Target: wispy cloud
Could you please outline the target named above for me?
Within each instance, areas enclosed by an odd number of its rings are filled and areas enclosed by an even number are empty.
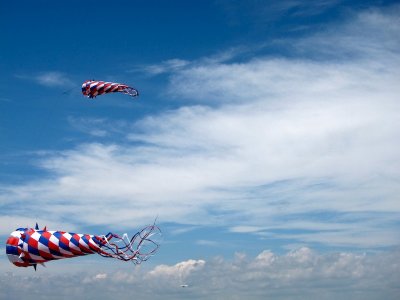
[[[43,85],[50,86],[60,86],[71,85],[72,81],[68,78],[67,78],[65,74],[58,72],[48,72],[44,73],[41,73],[34,78],[38,81],[37,82]]]
[[[232,26],[237,26],[238,24],[249,23],[251,27],[260,28],[264,27],[268,24],[273,24],[273,21],[279,20],[283,18],[287,20],[291,20],[291,27],[295,26],[295,22],[292,21],[301,18],[309,18],[323,14],[342,2],[342,0],[332,0],[304,1],[299,0],[281,1],[265,1],[261,2],[256,0],[250,0],[245,2],[233,0],[218,0],[214,3],[225,12],[226,21]],[[250,16],[249,18],[243,18],[243,15]]]
[[[179,59],[171,59],[156,65],[151,65],[143,67],[143,71],[151,75],[158,75],[160,74],[174,72],[186,66],[189,62],[185,60]]]
[[[49,87],[64,87],[66,88],[71,87],[75,85],[74,83],[65,73],[57,71],[48,71],[46,72],[41,72],[37,74],[28,75],[24,74],[17,74],[16,77],[22,79],[35,81],[38,84]]]
[[[197,239],[196,244],[203,246],[209,246],[213,247],[220,246],[221,244],[221,243],[216,241],[210,240],[205,240],[201,239],[203,240],[198,240]]]
[[[217,53],[208,57],[204,57],[194,61],[191,61],[175,58],[163,61],[157,64],[138,66],[130,70],[129,72],[141,72],[153,76],[158,75],[165,74],[169,75],[177,73],[183,70],[190,70],[197,66],[202,65],[221,63],[226,62],[236,57],[242,53],[245,53],[251,50],[246,46],[237,46]]]
[[[266,249],[253,258],[239,252],[232,261],[219,257],[208,260],[186,260],[173,265],[159,265],[150,270],[136,268],[129,270],[103,270],[87,268],[84,272],[74,273],[52,274],[53,265],[45,269],[41,268],[35,273],[16,275],[10,272],[0,274],[0,287],[3,292],[3,299],[19,299],[26,294],[26,289],[30,290],[30,297],[38,295],[45,300],[47,294],[42,292],[51,284],[52,289],[57,291],[58,297],[80,299],[107,299],[132,295],[141,299],[215,299],[264,299],[268,297],[276,299],[375,299],[379,298],[390,299],[397,299],[399,291],[398,284],[400,277],[399,264],[393,263],[400,259],[399,251],[371,255],[344,252],[325,254],[321,254],[304,247],[279,255]],[[49,294],[48,299],[54,296]]]
[[[97,137],[104,137],[108,135],[110,130],[109,123],[107,120],[100,118],[79,118],[70,116],[69,118],[68,116],[68,121],[71,126],[72,127],[84,133]]]
[[[355,15],[352,19],[328,28],[321,32],[299,40],[291,41],[296,50],[306,56],[327,55],[332,59],[341,60],[341,59],[357,61],[365,59],[370,60],[372,65],[375,59],[377,71],[386,64],[393,60],[398,64],[398,50],[400,46],[400,40],[396,35],[399,25],[398,16],[400,12],[400,5],[394,5],[384,9],[376,9],[372,8]]]

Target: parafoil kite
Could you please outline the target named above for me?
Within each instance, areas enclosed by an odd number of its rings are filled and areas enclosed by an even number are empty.
[[[12,232],[6,243],[6,252],[10,262],[19,267],[26,267],[33,266],[36,271],[37,264],[43,265],[48,261],[87,255],[96,253],[104,257],[115,258],[124,261],[132,261],[135,265],[145,261],[157,251],[159,244],[153,238],[154,235],[161,235],[160,229],[154,224],[144,228],[129,239],[127,234],[120,236],[111,232],[105,235],[95,235],[71,233],[62,231],[48,231],[45,226],[41,231],[36,223],[35,229],[31,228],[19,228]]]
[[[90,98],[94,98],[99,95],[116,92],[124,93],[133,97],[138,96],[140,92],[134,88],[124,84],[110,82],[90,80],[86,80],[82,85],[82,94]]]

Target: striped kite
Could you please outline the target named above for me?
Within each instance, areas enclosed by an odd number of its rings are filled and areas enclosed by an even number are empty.
[[[82,94],[90,98],[95,98],[96,96],[105,94],[109,93],[118,92],[123,93],[135,97],[139,95],[139,91],[134,88],[124,84],[110,82],[90,80],[86,80],[82,85]]]
[[[45,265],[43,264],[48,261],[87,255],[96,253],[104,257],[115,258],[124,261],[130,261],[135,264],[139,264],[146,260],[156,252],[160,245],[154,240],[153,236],[162,234],[160,229],[154,224],[144,228],[129,239],[127,234],[120,236],[111,232],[105,235],[94,235],[73,233],[62,231],[50,231],[45,227],[41,231],[36,223],[35,229],[31,228],[19,228],[12,232],[6,243],[6,253],[11,263],[19,267],[26,267],[33,266],[36,271],[37,264]]]

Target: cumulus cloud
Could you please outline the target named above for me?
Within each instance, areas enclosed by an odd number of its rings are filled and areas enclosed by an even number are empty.
[[[399,257],[399,251],[377,254],[359,254],[344,252],[321,254],[309,248],[303,247],[284,254],[277,254],[267,250],[252,258],[240,253],[231,261],[218,257],[206,261],[202,260],[188,260],[172,265],[159,265],[150,270],[135,268],[130,271],[110,270],[103,272],[87,272],[73,274],[53,275],[46,269],[39,269],[36,273],[20,276],[10,272],[0,275],[0,289],[5,292],[0,295],[0,299],[20,299],[28,288],[32,297],[39,295],[45,300],[55,296],[51,293],[42,293],[50,287],[57,292],[58,297],[65,297],[77,299],[106,299],[118,297],[135,297],[143,299],[223,299],[263,299],[270,297],[277,299],[375,299],[379,298],[396,299],[400,291],[398,287],[400,276]],[[24,290],[19,289],[24,285]]]
[[[147,276],[157,278],[159,281],[161,277],[169,280],[173,277],[180,280],[185,280],[192,272],[200,270],[204,268],[205,264],[205,260],[190,260],[181,262],[173,266],[163,265],[159,265],[153,270],[149,272]]]
[[[107,273],[98,273],[98,274],[87,276],[84,278],[83,278],[82,282],[85,284],[92,283],[97,281],[101,281],[106,280],[108,276]]]
[[[389,41],[398,40],[397,33],[381,24],[399,24],[398,18],[376,12],[360,14],[355,21],[324,37],[325,45],[320,49],[328,49],[338,36],[351,37],[355,35],[367,45],[373,40],[376,46],[359,48],[337,42],[337,59],[281,58],[262,56],[239,62],[223,59],[200,59],[202,63],[170,62],[170,95],[179,98],[192,99],[192,103],[171,111],[145,117],[132,126],[120,127],[126,139],[123,143],[89,143],[44,157],[39,165],[50,176],[22,185],[0,187],[2,204],[17,203],[7,209],[8,215],[33,217],[34,206],[41,204],[43,215],[54,221],[66,216],[75,223],[115,226],[128,222],[133,225],[143,225],[158,216],[161,221],[197,225],[215,225],[227,227],[233,232],[250,232],[262,238],[266,236],[281,239],[290,239],[292,243],[321,243],[327,245],[361,247],[379,247],[399,244],[398,221],[400,210],[398,197],[400,122],[399,93],[400,61],[397,44]],[[87,129],[108,121],[83,122],[85,130],[101,137],[106,133]],[[358,35],[360,25],[383,34]],[[308,41],[312,52],[321,39],[315,36]]]

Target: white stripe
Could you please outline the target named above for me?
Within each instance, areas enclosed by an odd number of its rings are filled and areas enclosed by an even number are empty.
[[[39,241],[40,236],[41,238],[41,234],[39,234],[39,233],[35,231],[35,232],[32,233],[30,237],[37,241]]]
[[[30,258],[37,261],[43,261],[46,259],[42,258],[44,257],[38,256],[34,254],[29,253]]]
[[[67,239],[69,240],[73,237],[72,236],[70,233],[66,232],[62,235]]]
[[[68,255],[74,255],[72,252],[64,250],[64,249],[60,247],[59,250],[60,253]]]
[[[51,254],[50,251],[50,249],[45,245],[39,242],[38,243],[38,250]]]
[[[77,251],[82,252],[81,249],[70,241],[68,246],[72,249],[77,250]]]
[[[82,238],[81,240],[80,238],[79,243],[79,244],[88,249],[89,249],[88,243],[87,245]]]
[[[50,241],[56,245],[59,246],[59,239],[57,238],[53,235],[51,235],[49,239],[49,241]]]

